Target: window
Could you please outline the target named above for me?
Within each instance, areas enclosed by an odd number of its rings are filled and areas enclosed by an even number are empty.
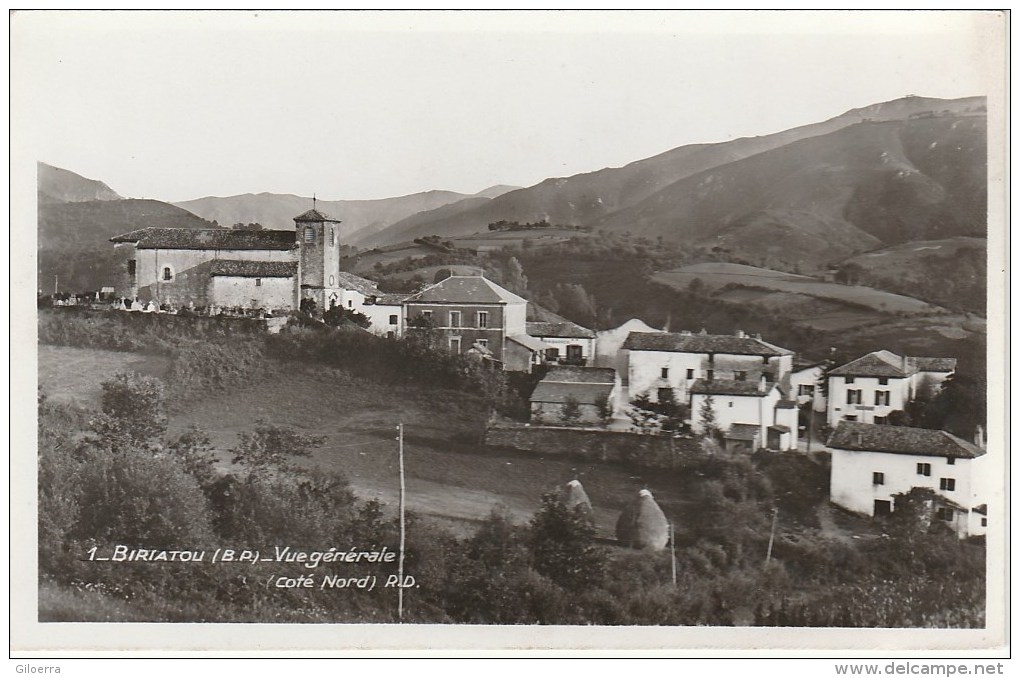
[[[890,403],[890,391],[875,391],[875,406],[888,406]]]
[[[451,337],[449,341],[450,349],[452,353],[459,354],[461,351],[461,337]]]
[[[710,369],[706,371],[706,379],[711,382],[714,378],[714,370]]]
[[[941,520],[946,521],[952,521],[954,516],[954,510],[947,508],[941,507],[936,510],[937,517]]]
[[[877,517],[887,516],[891,514],[892,510],[892,505],[890,501],[886,500],[874,500],[874,515]]]
[[[857,417],[856,415],[845,415],[844,418],[845,421],[854,422],[856,422],[858,418]]]
[[[673,400],[673,392],[671,388],[659,388],[657,391],[657,399],[659,403],[667,403]]]
[[[855,378],[851,376],[847,376],[846,378],[845,376],[845,383],[848,384],[852,384],[855,382]]]
[[[393,339],[395,338],[395,334],[393,331],[389,331],[386,333],[386,337],[389,339]]]
[[[663,367],[660,371],[660,377],[663,379],[667,379],[669,375],[669,368],[667,367]]]
[[[734,406],[734,402],[731,400],[729,401],[728,402],[728,407],[732,408]]]
[[[874,424],[884,425],[888,423],[888,416],[874,416]]]
[[[398,315],[394,314],[390,315],[389,314],[389,319],[388,321],[390,325],[394,325],[398,324]]]
[[[950,465],[955,465],[956,458],[950,457],[948,458],[947,459],[947,464]]]
[[[736,381],[746,381],[747,373],[746,371],[734,371],[734,377]]]
[[[847,404],[862,404],[862,393],[861,389],[850,389],[846,391],[847,395]]]
[[[432,318],[433,312],[430,310],[423,310],[421,314],[422,314],[423,318],[430,320]]]
[[[931,463],[917,463],[916,467],[918,475],[929,476],[931,475]]]
[[[353,300],[349,299],[347,302],[348,309],[353,307]]]
[[[335,229],[331,227],[330,230],[330,244],[331,246],[335,246],[336,242],[335,233]]]
[[[480,311],[477,314],[477,322],[476,324],[478,328],[488,328],[488,312]]]
[[[694,379],[694,375],[695,373],[694,369],[687,369],[686,372],[686,379],[690,380]]]
[[[162,281],[172,281],[174,276],[171,267],[167,266],[163,268],[162,275]]]
[[[304,233],[304,242],[315,244],[315,229],[310,226],[305,228]]]
[[[985,518],[981,518],[981,526],[983,527],[987,527],[987,519]]]
[[[873,472],[873,485],[884,485],[884,473],[880,472]]]
[[[559,355],[559,348],[547,348],[545,354],[546,360],[549,361],[554,362],[558,361]]]
[[[449,315],[451,327],[461,327],[461,311],[451,311]]]
[[[583,353],[581,345],[575,345],[571,344],[566,346],[566,358],[568,363],[577,364],[581,363]]]
[[[488,347],[489,341],[488,339],[478,339],[476,343],[477,343],[481,346],[486,347]]]
[[[888,378],[886,377],[879,377],[879,384],[884,386],[889,384],[888,383]]]
[[[260,287],[262,286],[262,282],[261,278],[256,278],[255,281],[255,286]]]
[[[955,478],[940,478],[940,490],[947,491],[955,491]]]
[[[813,396],[814,392],[814,385],[809,385],[802,384],[798,386],[798,396]]]
[[[128,274],[132,275],[136,275],[136,260],[129,260],[127,263],[127,270]]]
[[[329,279],[329,284],[330,288],[335,286],[335,276],[330,274]]]

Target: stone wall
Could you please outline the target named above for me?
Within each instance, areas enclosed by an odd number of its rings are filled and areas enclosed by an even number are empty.
[[[591,461],[611,461],[632,463],[655,468],[682,468],[689,460],[703,455],[699,442],[692,438],[680,438],[607,431],[551,427],[499,424],[490,426],[486,431],[484,440],[486,445],[541,453],[546,456],[560,456]]]

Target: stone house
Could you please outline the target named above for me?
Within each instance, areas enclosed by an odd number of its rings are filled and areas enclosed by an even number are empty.
[[[947,522],[961,537],[983,534],[987,531],[987,510],[980,481],[986,457],[984,449],[944,431],[846,421],[840,421],[827,444],[831,451],[830,499],[834,503],[851,511],[871,516],[883,516],[895,511],[895,495],[908,493],[912,488],[927,488],[936,495],[931,518]]]
[[[596,335],[594,331],[579,325],[532,303],[528,307],[529,318],[526,324],[527,334],[548,345],[542,356],[543,362],[547,364],[580,365],[592,365],[594,361]]]
[[[751,452],[763,448],[782,450],[796,449],[798,412],[795,402],[784,398],[778,384],[770,381],[763,375],[756,381],[725,379],[697,379],[689,388],[691,425],[694,432],[699,434],[704,433],[704,419],[702,413],[708,403],[714,415],[715,425],[721,431],[726,450]]]
[[[957,361],[953,358],[934,358],[901,356],[889,351],[882,350],[872,352],[828,372],[828,384],[827,423],[834,428],[840,421],[885,424],[892,412],[902,410],[923,390],[931,391],[938,388],[945,379],[955,371]]]
[[[572,424],[605,425],[612,412],[614,402],[619,386],[619,378],[615,369],[573,366],[559,366],[549,368],[542,380],[538,383],[530,397],[531,421],[537,424]],[[565,406],[571,401],[575,404],[577,417],[571,422],[566,416]]]

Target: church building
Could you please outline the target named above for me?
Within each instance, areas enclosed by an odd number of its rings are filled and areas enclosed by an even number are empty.
[[[144,228],[110,238],[122,260],[121,274],[115,285],[115,296],[179,307],[192,305],[196,307],[239,307],[247,309],[286,310],[299,308],[303,299],[312,299],[320,311],[339,304],[344,292],[339,265],[340,222],[314,208],[294,218],[295,230]]]

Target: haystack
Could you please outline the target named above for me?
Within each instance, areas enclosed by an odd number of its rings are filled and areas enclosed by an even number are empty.
[[[650,491],[642,489],[638,494],[634,501],[626,506],[617,521],[616,532],[618,541],[625,546],[638,549],[661,550],[667,545],[669,533],[669,525],[665,515],[654,499]]]
[[[590,514],[592,510],[592,504],[582,485],[578,480],[575,479],[568,482],[564,487],[562,493],[563,502],[569,510],[577,506],[581,506],[586,513]]]

